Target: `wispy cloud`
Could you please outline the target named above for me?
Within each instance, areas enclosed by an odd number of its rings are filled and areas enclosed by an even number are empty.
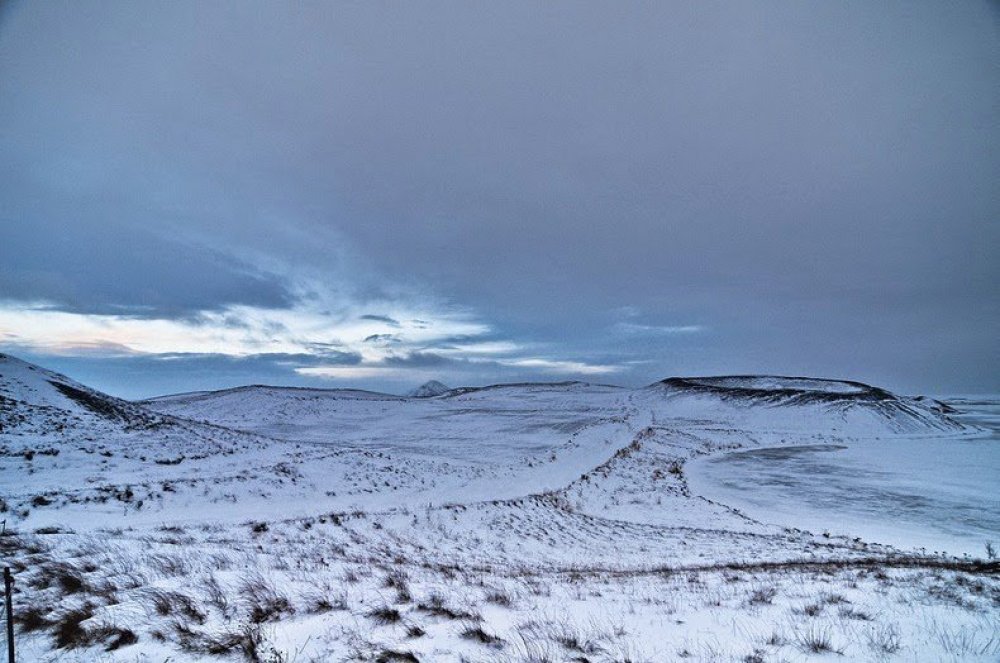
[[[392,327],[397,328],[402,327],[399,321],[387,315],[365,314],[358,317],[362,320],[378,322],[384,323]]]
[[[156,318],[106,314],[91,314],[60,310],[53,305],[0,301],[0,341],[39,352],[71,354],[85,351],[92,354],[105,350],[110,354],[207,354],[239,357],[266,354],[306,355],[322,357],[331,353],[356,352],[368,362],[383,360],[390,352],[380,345],[365,341],[383,333],[386,322],[352,314],[352,304],[341,304],[337,310],[311,302],[299,302],[287,310],[245,306],[228,306],[182,318]],[[419,318],[422,324],[396,323],[396,339],[403,345],[421,347],[458,335],[474,336],[490,333],[491,327],[464,311],[426,308],[412,309],[406,304],[394,303],[402,320]]]
[[[435,352],[447,355],[502,355],[516,353],[523,350],[523,345],[510,341],[482,340],[484,341],[468,341],[443,345],[434,348]]]
[[[391,355],[379,361],[358,365],[332,365],[326,364],[295,368],[296,373],[306,376],[336,380],[370,378],[400,378],[405,376],[442,377],[446,374],[474,374],[485,369],[516,371],[517,375],[535,374],[577,375],[581,376],[609,374],[621,371],[623,366],[604,364],[594,364],[582,361],[552,359],[532,357],[517,357],[503,358],[476,356],[448,356],[431,352],[414,352]]]
[[[692,334],[702,332],[707,329],[701,325],[655,325],[641,324],[629,322],[620,322],[615,324],[614,329],[619,333],[631,335],[659,335]]]
[[[591,375],[606,374],[617,372],[622,369],[614,365],[592,364],[576,361],[557,360],[538,358],[525,358],[521,359],[512,359],[498,360],[499,364],[512,367],[533,369],[551,373]]]
[[[295,368],[295,372],[300,375],[326,379],[342,380],[363,379],[386,377],[391,377],[399,374],[399,370],[395,368],[382,366],[356,366],[322,365],[320,366],[301,367]]]
[[[168,359],[199,357],[265,358],[301,376],[333,380],[404,379],[440,372],[474,375],[483,369],[496,374],[524,374],[596,375],[617,372],[621,366],[548,356],[538,357],[527,353],[538,345],[497,338],[496,329],[467,311],[421,302],[386,301],[379,308],[392,314],[361,313],[372,303],[331,302],[314,298],[302,298],[289,308],[267,308],[235,304],[178,318],[89,313],[62,310],[51,302],[0,301],[0,345],[44,354],[68,356],[144,357]]]

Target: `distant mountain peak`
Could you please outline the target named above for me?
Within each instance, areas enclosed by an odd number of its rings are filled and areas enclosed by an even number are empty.
[[[414,398],[428,398],[440,395],[450,391],[449,387],[436,380],[430,380],[419,387],[409,392],[406,396]]]

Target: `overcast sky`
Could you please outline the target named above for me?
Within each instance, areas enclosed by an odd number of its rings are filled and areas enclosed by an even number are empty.
[[[113,393],[130,397],[259,382],[404,390],[433,377],[454,386],[502,381],[579,379],[636,386],[680,374],[767,373],[853,378],[909,393],[1000,391],[1000,15],[994,2],[794,2],[208,3],[178,2],[5,2],[0,9],[0,349],[55,368]]]

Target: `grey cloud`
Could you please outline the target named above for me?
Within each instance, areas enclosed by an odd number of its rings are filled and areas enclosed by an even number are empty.
[[[344,344],[333,342],[322,343],[314,342],[304,344],[316,355],[334,354],[335,355],[343,352]]]
[[[1,297],[51,299],[72,310],[109,311],[133,306],[138,315],[180,315],[233,302],[279,307],[291,301],[290,285],[221,247],[235,247],[330,273],[329,283],[347,283],[363,297],[401,296],[399,283],[476,311],[505,337],[577,357],[643,361],[621,379],[638,385],[668,374],[761,371],[867,378],[897,389],[1000,389],[994,330],[1000,327],[1000,224],[1000,143],[995,6],[985,3],[719,3],[581,4],[555,11],[541,3],[358,5],[54,3],[8,5],[0,22],[0,165]],[[607,311],[627,308],[643,321],[696,321],[711,334],[616,334]],[[508,375],[482,365],[477,380]]]
[[[363,360],[362,356],[356,352],[332,350],[328,349],[314,353],[313,355],[296,355],[296,361],[308,364],[317,363],[343,365],[359,365]]]
[[[399,327],[400,325],[399,321],[384,315],[366,314],[359,317],[364,320],[381,322],[394,327]]]
[[[17,350],[16,356],[66,374],[84,383],[117,396],[135,399],[180,392],[227,388],[250,384],[291,384],[329,386],[317,380],[309,381],[296,376],[293,369],[298,366],[316,364],[318,359],[309,355],[260,355],[240,358],[221,355],[81,355],[77,356],[43,355]]]
[[[4,272],[0,282],[0,298],[51,301],[66,311],[150,317],[182,317],[229,303],[273,307],[288,306],[293,299],[284,281],[211,249],[175,242],[137,223],[132,224],[106,218],[109,213],[133,215],[154,228],[157,220],[135,209],[101,209],[90,202],[59,205],[35,198],[50,196],[46,190],[27,197],[18,192],[35,188],[16,179],[0,183],[0,197],[7,202],[0,208],[0,225],[4,228],[0,251]]]
[[[395,334],[374,334],[367,336],[364,340],[365,343],[399,343],[400,339]]]
[[[391,355],[385,359],[384,363],[389,366],[396,367],[439,367],[447,365],[468,365],[467,361],[450,358],[431,352],[412,352],[408,353]]]

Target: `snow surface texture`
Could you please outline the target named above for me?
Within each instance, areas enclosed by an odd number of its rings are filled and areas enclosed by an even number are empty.
[[[955,558],[839,533],[801,530],[792,508],[783,522],[768,522],[691,489],[689,463],[739,450],[923,440],[956,441],[989,436],[981,426],[951,418],[940,401],[903,398],[857,383],[774,377],[676,378],[635,390],[586,383],[526,384],[444,390],[438,384],[410,398],[361,391],[253,387],[167,396],[136,404],[112,398],[38,367],[0,354],[0,503],[7,521],[0,549],[17,576],[18,645],[25,661],[183,661],[225,656],[263,661],[558,661],[819,660],[838,651],[848,660],[995,660],[1000,652],[998,567],[982,554]]]

